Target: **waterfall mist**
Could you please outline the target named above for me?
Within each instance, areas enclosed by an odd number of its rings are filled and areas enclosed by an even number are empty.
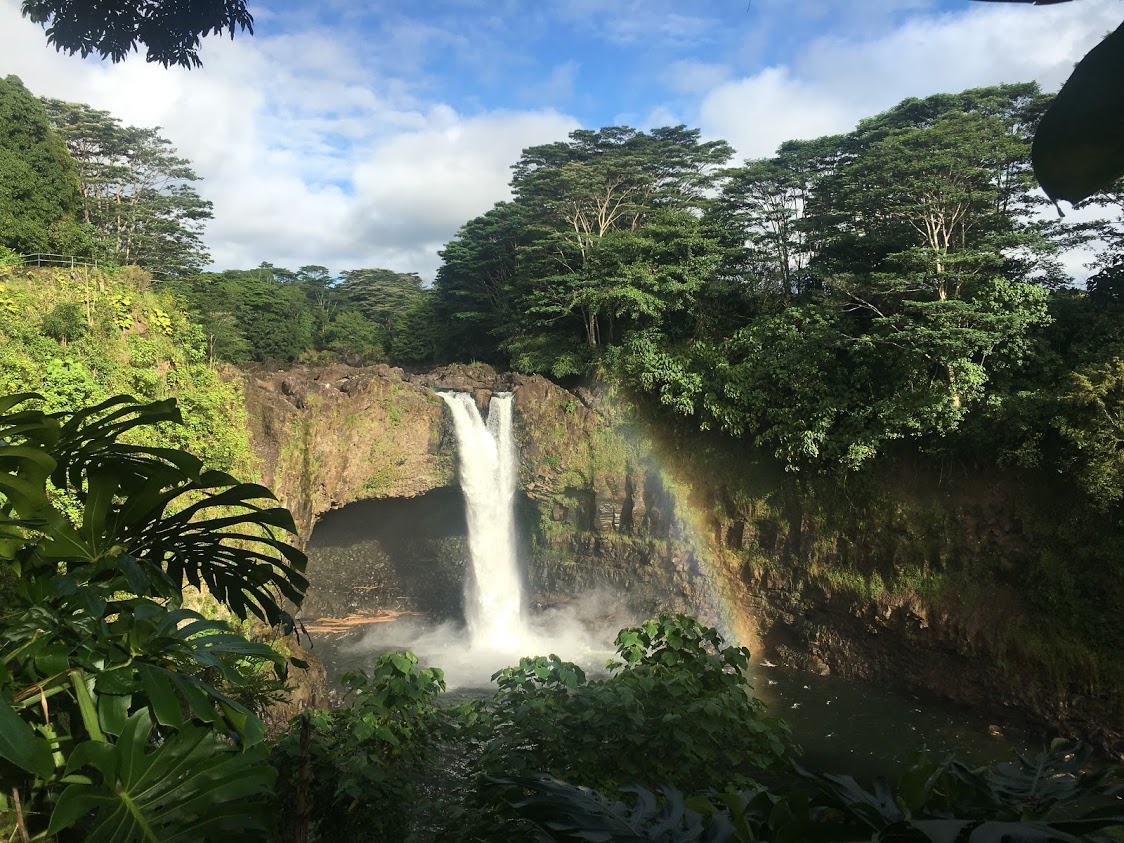
[[[513,393],[496,393],[491,397],[486,419],[469,393],[438,392],[449,407],[456,435],[460,486],[464,498],[469,561],[464,590],[464,613],[467,629],[453,621],[437,622],[409,616],[368,628],[360,642],[345,646],[340,655],[355,668],[371,653],[397,649],[412,649],[424,663],[444,669],[449,688],[485,687],[494,671],[517,664],[521,657],[555,653],[590,670],[601,670],[610,651],[615,633],[626,620],[617,611],[614,597],[594,591],[559,607],[532,612],[527,608],[519,557],[515,509],[519,464],[513,428]]]

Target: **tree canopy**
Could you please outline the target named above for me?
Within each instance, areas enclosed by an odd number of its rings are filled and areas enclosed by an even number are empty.
[[[445,248],[433,291],[433,310],[443,324],[437,359],[486,359],[559,377],[609,372],[700,426],[750,439],[792,471],[859,468],[902,439],[938,449],[1021,400],[1040,368],[1055,309],[1050,291],[1069,284],[1055,257],[1059,248],[1096,236],[1109,245],[1100,258],[1099,288],[1111,289],[1119,222],[1080,229],[1041,221],[1031,164],[1031,140],[1050,99],[1028,82],[906,100],[843,135],[783,143],[774,156],[726,168],[730,149],[681,126],[642,133],[624,126],[574,132],[567,141],[527,148],[513,167],[513,199],[468,222]]]
[[[228,32],[232,39],[239,30],[253,34],[253,19],[244,0],[192,0],[186,3],[179,0],[150,0],[141,4],[130,0],[100,0],[96,2],[73,2],[69,0],[22,0],[21,9],[24,16],[44,26],[49,43],[67,54],[93,55],[119,62],[141,46],[145,47],[147,61],[190,68],[201,66],[198,50],[203,36]]]
[[[52,127],[46,109],[24,86],[17,76],[9,76],[0,80],[0,245],[24,253],[59,251],[69,253],[83,250],[82,233],[78,228],[76,215],[80,208],[80,187],[77,169],[61,137]]]
[[[171,142],[159,135],[159,128],[127,127],[109,113],[81,104],[49,99],[44,102],[55,130],[62,136],[79,170],[82,220],[93,227],[106,245],[107,256],[117,263],[139,265],[162,277],[196,273],[211,261],[202,242],[203,224],[213,216],[210,202],[201,198],[191,183],[199,180],[188,160],[176,154]]]

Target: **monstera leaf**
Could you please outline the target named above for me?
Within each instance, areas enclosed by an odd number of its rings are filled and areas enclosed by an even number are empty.
[[[266,665],[283,675],[286,659],[266,644],[249,641],[226,624],[181,608],[185,585],[203,586],[242,619],[251,614],[275,623],[288,619],[282,600],[299,605],[306,585],[303,554],[279,536],[296,531],[293,520],[266,489],[205,468],[199,459],[185,452],[136,444],[152,425],[180,422],[173,400],[144,404],[124,395],[76,412],[49,414],[27,407],[38,395],[0,397],[0,559],[9,587],[0,639],[0,821],[5,830],[16,795],[32,808],[23,818],[35,840],[53,836],[94,841],[174,841],[263,839],[267,817],[257,796],[269,792],[274,774],[265,762],[262,721],[227,691],[246,687]],[[49,825],[40,807],[54,805]]]
[[[23,721],[4,700],[0,700],[0,758],[43,779],[49,778],[54,771],[54,763],[49,742],[36,734],[32,727]]]
[[[49,537],[38,544],[29,558],[52,570],[64,562],[78,584],[119,574],[127,557],[128,585],[134,592],[178,601],[185,584],[206,588],[241,619],[253,614],[274,625],[288,619],[280,598],[299,604],[308,583],[303,575],[306,556],[274,532],[296,533],[296,526],[289,511],[269,503],[276,500],[268,488],[239,481],[224,472],[204,470],[198,457],[175,449],[148,447],[121,441],[122,436],[138,428],[182,420],[173,400],[143,404],[128,396],[117,396],[88,409],[49,416],[39,411],[15,409],[20,403],[37,396],[26,394],[5,399],[0,406],[0,542],[19,542],[31,528],[46,525]],[[82,523],[75,527],[52,506],[46,491],[47,477],[55,487],[72,495],[82,506]]]
[[[269,821],[268,802],[263,798],[271,791],[276,772],[267,762],[264,745],[243,751],[222,743],[211,730],[189,725],[146,752],[154,725],[146,709],[131,716],[116,743],[89,741],[78,746],[68,760],[67,775],[77,777],[88,771],[88,780],[70,785],[62,792],[54,808],[47,834],[51,836],[79,824],[87,843],[129,843],[154,840],[163,843],[191,843],[202,840],[264,840]]]
[[[1042,118],[1036,131],[1032,149],[1032,161],[1035,174],[1048,197],[1077,203],[1108,187],[1124,174],[1124,23],[1082,59]],[[1016,2],[1037,5],[1054,5],[1072,0],[977,0],[981,2]]]
[[[1107,187],[1124,174],[1124,23],[1081,60],[1041,120],[1036,132],[1032,150],[1034,172],[1044,190],[1052,198],[1078,202]]]

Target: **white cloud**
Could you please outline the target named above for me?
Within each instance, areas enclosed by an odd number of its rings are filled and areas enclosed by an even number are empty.
[[[579,126],[574,119],[552,111],[534,112],[500,112],[465,118],[446,108],[438,108],[430,115],[427,126],[416,131],[399,134],[375,146],[356,169],[353,182],[362,199],[354,206],[351,223],[367,238],[388,240],[384,245],[413,241],[417,248],[437,250],[464,222],[490,209],[496,201],[509,198],[510,168],[525,147],[561,139]]]
[[[573,59],[555,65],[545,79],[524,89],[522,93],[524,98],[530,102],[560,103],[572,98],[581,68],[581,64]]]
[[[581,26],[593,36],[617,46],[629,46],[638,44],[680,47],[698,46],[712,41],[720,22],[718,17],[701,14],[684,14],[682,10],[695,6],[674,0],[566,0],[557,5],[556,11],[561,17]]]
[[[771,67],[751,77],[724,84],[710,92],[704,99],[700,109],[701,125],[708,135],[728,140],[744,158],[757,158],[770,156],[779,144],[787,139],[816,137],[849,128],[855,118],[854,112],[843,103],[837,101],[826,87],[818,83],[806,82],[794,78],[786,67]]]
[[[707,134],[729,140],[744,157],[769,156],[782,140],[848,131],[858,120],[888,108],[905,98],[1006,82],[1038,80],[1046,90],[1053,90],[1067,77],[1074,63],[1120,20],[1120,4],[1114,0],[1087,0],[1081,3],[1044,7],[975,4],[957,13],[915,15],[899,26],[869,37],[821,37],[803,45],[789,63],[721,84],[708,91],[699,108],[700,123]]]
[[[578,124],[574,119],[552,111],[492,111],[466,117],[447,104],[419,100],[403,77],[379,78],[328,31],[285,36],[206,40],[203,51],[204,68],[190,71],[147,64],[138,56],[118,65],[64,56],[47,47],[41,28],[21,19],[15,0],[0,0],[0,54],[35,94],[88,103],[109,111],[131,125],[158,126],[203,177],[199,191],[215,205],[205,238],[218,267],[250,267],[264,260],[292,268],[315,262],[336,270],[379,265],[432,277],[438,263],[436,252],[467,220],[509,196],[510,167],[525,146],[561,139]]]
[[[680,125],[683,121],[678,116],[676,112],[667,106],[661,105],[651,110],[648,115],[639,121],[639,128],[646,130],[663,127]]]
[[[689,94],[700,94],[718,86],[727,81],[731,73],[730,68],[721,64],[685,59],[671,63],[664,75],[666,83],[673,91]]]

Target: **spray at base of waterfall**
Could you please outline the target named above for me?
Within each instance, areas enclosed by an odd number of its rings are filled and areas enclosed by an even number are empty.
[[[619,630],[640,620],[626,613],[608,592],[592,592],[561,605],[527,615],[524,637],[507,647],[471,643],[464,626],[451,622],[430,625],[422,618],[405,616],[392,622],[371,626],[355,644],[346,645],[344,651],[352,662],[368,653],[372,662],[378,654],[394,650],[410,650],[416,654],[423,665],[442,668],[448,688],[485,688],[490,684],[492,675],[503,668],[517,665],[521,657],[557,655],[564,660],[574,662],[588,672],[601,672],[614,650],[613,642]]]

